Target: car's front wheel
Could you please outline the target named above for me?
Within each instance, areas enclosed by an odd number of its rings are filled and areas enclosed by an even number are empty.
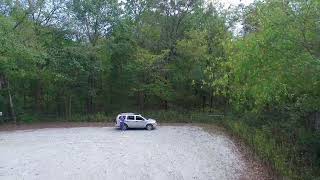
[[[147,131],[148,130],[152,130],[153,129],[153,125],[149,124],[146,126]]]

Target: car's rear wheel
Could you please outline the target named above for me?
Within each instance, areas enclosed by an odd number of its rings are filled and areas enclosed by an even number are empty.
[[[153,129],[153,125],[149,124],[146,126],[147,131],[148,130],[152,130]]]
[[[122,126],[122,130],[127,130],[128,128],[127,124],[125,124]]]

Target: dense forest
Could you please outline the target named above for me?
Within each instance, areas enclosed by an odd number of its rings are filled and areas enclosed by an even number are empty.
[[[121,2],[109,0],[87,1],[30,0],[28,1],[3,1],[0,6],[1,36],[1,109],[7,114],[35,113],[57,114],[65,117],[75,113],[93,113],[131,110],[160,109],[226,108],[230,102],[238,109],[255,112],[274,109],[293,111],[301,113],[316,111],[319,107],[319,52],[320,45],[319,28],[319,1],[277,1],[257,2],[249,6],[235,8],[231,11],[224,10],[216,4],[198,0],[182,1],[131,1]],[[241,22],[244,30],[235,34],[232,28],[238,27]]]
[[[263,158],[273,162],[273,166],[288,177],[297,177],[304,173],[309,178],[320,174],[315,169],[320,167],[320,135],[316,131],[315,122],[311,120],[320,110],[320,0],[258,0],[248,6],[242,5],[225,8],[217,1],[195,0],[122,0],[0,0],[0,109],[7,118],[3,121],[13,122],[22,121],[30,117],[55,117],[67,118],[75,115],[106,114],[117,112],[145,112],[154,110],[192,112],[197,111],[230,114],[238,120],[230,125],[231,129],[248,141]],[[251,137],[246,135],[252,128],[256,128]],[[307,170],[301,167],[312,167]]]
[[[40,1],[30,1],[25,2],[13,1],[3,2],[1,6],[1,84],[2,89],[1,108],[7,114],[11,114],[12,118],[16,115],[23,114],[56,114],[60,116],[69,116],[73,114],[88,114],[100,112],[126,111],[131,110],[184,108],[191,109],[201,107],[207,107],[208,101],[212,107],[215,102],[226,103],[226,98],[217,93],[223,90],[214,87],[211,80],[221,80],[225,75],[225,69],[223,64],[227,62],[227,45],[232,39],[226,14],[218,11],[212,4],[207,5],[201,1],[181,1],[176,3],[167,1],[133,1],[121,2],[109,0],[89,1]]]

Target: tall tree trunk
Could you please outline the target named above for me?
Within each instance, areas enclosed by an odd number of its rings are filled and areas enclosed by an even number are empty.
[[[65,118],[68,122],[68,117],[69,119],[68,114],[68,103],[66,95],[64,98],[64,108]]]
[[[168,110],[168,101],[166,99],[164,102],[164,106],[165,110]]]
[[[138,100],[139,106],[139,110],[142,111],[144,110],[144,99],[145,95],[144,95],[143,91],[139,91],[138,94]]]
[[[59,118],[60,117],[63,117],[64,115],[63,104],[63,100],[62,96],[63,92],[59,91],[56,96],[56,109],[58,113]]]
[[[69,96],[65,96],[65,113],[66,119],[70,119],[71,117],[71,109],[72,105],[71,107],[72,103],[72,97],[70,94]]]
[[[69,118],[71,118],[72,110],[72,97],[70,94],[69,99],[68,110],[68,114]]]
[[[205,109],[206,97],[206,96],[202,96],[202,110],[204,113]]]
[[[42,83],[40,79],[38,79],[36,83],[35,96],[35,109],[38,114],[42,112],[43,106],[43,90]]]
[[[90,112],[91,114],[94,113],[95,109],[94,111],[93,97],[91,94],[90,99]]]
[[[92,114],[93,112],[93,93],[94,89],[95,85],[94,87],[94,81],[93,76],[91,73],[88,77],[88,89],[87,104],[87,112],[88,114]]]
[[[15,124],[17,123],[16,115],[15,113],[14,106],[12,98],[11,91],[10,87],[9,80],[7,80],[7,89],[9,101],[10,110],[10,114],[12,119]]]
[[[49,93],[50,92],[46,91],[46,96],[47,98],[45,104],[46,108],[46,112],[49,112],[49,104],[50,98],[49,97]]]
[[[213,94],[211,94],[210,99],[210,112],[212,112],[213,108]]]
[[[26,97],[27,99],[26,95],[27,96],[25,91],[23,91],[23,108],[26,109],[27,108]],[[24,89],[26,89],[25,87]]]

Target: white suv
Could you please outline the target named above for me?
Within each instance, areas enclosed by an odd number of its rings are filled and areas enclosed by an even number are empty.
[[[119,128],[120,128],[120,117],[123,116],[124,120],[124,126],[123,128],[124,130],[130,128],[146,128],[147,130],[151,130],[155,128],[156,128],[157,125],[156,120],[153,119],[149,119],[145,118],[139,114],[131,113],[120,113],[116,118],[116,122],[115,126]]]

